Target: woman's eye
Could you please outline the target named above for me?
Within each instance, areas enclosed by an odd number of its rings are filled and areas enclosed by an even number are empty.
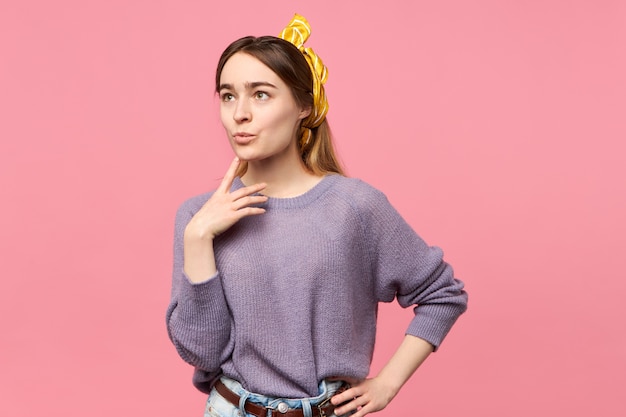
[[[226,102],[234,100],[234,98],[233,94],[229,93],[223,93],[221,96],[221,100],[224,102]]]
[[[269,97],[269,95],[265,92],[260,91],[255,93],[255,98],[259,99],[260,100],[267,100]]]

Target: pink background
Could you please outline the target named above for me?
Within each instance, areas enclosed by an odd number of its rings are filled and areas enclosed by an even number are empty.
[[[56,1],[3,1],[0,5],[0,271],[0,413],[4,416],[201,416],[205,398],[190,385],[191,368],[181,361],[166,336],[164,314],[169,295],[173,215],[184,198],[215,188],[232,155],[221,130],[212,89],[216,59],[229,42],[244,35],[277,34],[296,11],[306,15],[314,27],[310,44],[329,65],[330,119],[347,172],[383,190],[401,213],[429,243],[441,246],[470,292],[470,307],[446,340],[380,416],[625,416],[626,356],[625,308],[626,190],[625,154],[626,122],[626,4],[622,1],[297,1],[62,0]],[[410,313],[394,304],[382,307],[374,369],[378,369],[400,341]]]

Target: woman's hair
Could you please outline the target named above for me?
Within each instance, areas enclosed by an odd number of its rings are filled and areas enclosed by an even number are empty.
[[[282,79],[290,89],[297,104],[304,109],[313,107],[313,77],[310,67],[301,52],[291,43],[282,39],[271,36],[256,37],[248,36],[231,43],[221,55],[216,72],[216,92],[219,90],[221,74],[225,64],[234,54],[241,52],[251,55],[268,67]],[[312,129],[313,137],[308,143],[302,143],[298,139],[298,144],[300,155],[305,166],[309,171],[317,175],[332,173],[345,174],[335,154],[330,127],[326,118],[320,126]],[[247,163],[241,163],[237,175],[242,176],[247,171]]]

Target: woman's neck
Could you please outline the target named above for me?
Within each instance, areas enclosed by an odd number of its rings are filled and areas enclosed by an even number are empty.
[[[263,190],[263,194],[270,197],[281,198],[286,198],[295,197],[305,193],[317,184],[323,177],[309,172],[301,161],[298,159],[287,162],[275,163],[266,160],[260,161],[250,161],[246,172],[242,177],[242,182],[247,185],[259,183],[266,183],[267,187]]]

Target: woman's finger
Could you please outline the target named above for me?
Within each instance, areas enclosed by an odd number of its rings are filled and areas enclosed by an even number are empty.
[[[336,405],[348,402],[349,401],[354,399],[360,395],[359,390],[355,387],[353,387],[349,389],[333,396],[331,402]]]
[[[245,207],[237,211],[238,216],[238,220],[239,220],[245,217],[257,215],[262,214],[263,214],[267,211],[263,208],[257,207]]]
[[[351,411],[355,411],[367,404],[367,401],[360,397],[355,397],[351,401],[342,403],[341,406],[335,409],[335,414],[340,415],[345,414]]]
[[[259,183],[253,185],[244,187],[234,191],[230,194],[234,202],[235,201],[244,197],[257,193],[266,188],[267,184],[263,183]]]
[[[250,207],[257,204],[261,204],[267,201],[268,198],[266,196],[262,196],[246,196],[235,200],[233,204],[233,208],[238,211],[246,207]]]
[[[216,191],[223,193],[227,193],[230,189],[234,180],[238,168],[240,164],[240,161],[238,157],[235,157],[231,163],[222,180],[219,186]]]

